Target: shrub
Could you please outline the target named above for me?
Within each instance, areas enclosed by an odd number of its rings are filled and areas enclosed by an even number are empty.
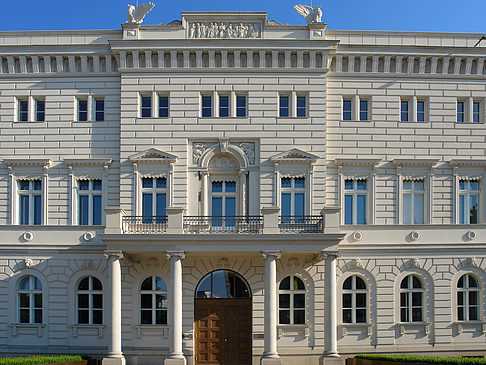
[[[33,355],[35,356],[23,357],[8,357],[0,359],[0,365],[27,365],[50,364],[66,362],[81,361],[83,360],[81,356],[73,355],[52,356],[40,355]]]
[[[359,359],[374,360],[404,362],[427,363],[437,364],[460,365],[486,365],[486,358],[455,357],[446,357],[430,356],[408,355],[394,355],[372,354],[359,354],[354,357]]]

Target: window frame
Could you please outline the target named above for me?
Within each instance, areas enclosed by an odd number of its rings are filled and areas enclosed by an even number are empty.
[[[279,118],[291,118],[291,95],[287,93],[279,93],[278,106],[279,113],[278,114]],[[287,100],[287,106],[282,106],[282,100]],[[281,113],[286,110],[286,116],[285,113]]]
[[[105,99],[102,97],[95,97],[94,100],[94,112],[95,116],[94,121],[105,121]],[[99,106],[103,106],[101,107],[99,109]]]
[[[18,213],[18,217],[17,217],[19,225],[42,225],[43,223],[44,206],[43,195],[43,182],[41,178],[37,179],[16,179],[17,189]],[[36,223],[36,201],[35,197],[40,197],[40,212],[39,223]],[[24,209],[23,197],[28,197],[28,210],[27,214],[28,222],[26,223],[24,219],[26,213]],[[28,190],[21,189],[21,182],[28,182]],[[41,184],[39,189],[35,189],[37,181]]]
[[[371,224],[369,219],[370,191],[370,178],[359,178],[347,177],[343,179],[343,225],[364,225]],[[364,223],[357,223],[358,219],[358,203],[357,205],[358,196],[362,196],[365,195],[365,204],[364,211],[365,215],[364,219]],[[346,206],[346,196],[351,196],[352,202],[352,217],[351,223],[346,223],[346,217],[347,213]],[[362,190],[358,189],[358,181],[366,181],[366,190]],[[353,189],[346,189],[346,181],[353,181]]]
[[[218,93],[218,109],[217,107],[218,113],[218,117],[221,118],[230,118],[232,113],[231,112],[231,95],[226,93]],[[226,100],[226,106],[222,106],[222,100]],[[226,115],[222,115],[225,114],[226,112]],[[224,111],[224,113],[221,112]]]
[[[45,122],[46,120],[46,102],[44,98],[35,98],[34,101],[35,105],[34,116],[34,121],[39,122]]]
[[[158,94],[157,97],[157,114],[158,118],[169,118],[170,116],[170,99],[169,94]],[[167,106],[161,106],[161,99],[166,99],[167,103]],[[166,117],[165,115],[161,115],[161,110],[166,110]]]
[[[294,274],[284,276],[279,282],[278,287],[277,307],[278,319],[278,326],[304,326],[308,324],[309,316],[307,312],[308,302],[309,301],[308,294],[308,289],[305,280],[299,276]],[[294,295],[301,295],[304,294],[304,306],[301,308],[294,308]],[[289,308],[280,308],[280,295],[289,295],[290,300],[289,303]],[[289,323],[280,323],[280,311],[290,311]],[[295,323],[295,311],[302,311],[304,314],[304,323]],[[294,278],[303,283],[304,289],[292,289],[292,285]],[[281,289],[280,287],[282,283],[286,278],[289,278],[290,284],[290,289]]]
[[[149,94],[142,93],[140,96],[139,100],[140,112],[139,117],[142,118],[152,118],[153,116],[153,95]],[[149,106],[145,105],[144,104],[144,100],[148,100],[149,102]],[[145,112],[148,111],[148,113]]]
[[[400,279],[400,283],[398,285],[398,315],[399,323],[404,324],[421,324],[425,323],[426,313],[427,309],[426,286],[424,281],[422,277],[415,273],[409,273]],[[413,294],[420,293],[421,302],[421,306],[413,306]],[[420,320],[414,321],[413,318],[413,308],[420,308]],[[417,278],[421,285],[421,288],[413,288],[413,277]],[[408,319],[404,321],[402,315],[402,309],[405,309]],[[402,302],[402,294],[406,294],[407,301],[403,306]],[[407,288],[401,288],[402,284],[405,279],[407,279]]]
[[[147,276],[144,276],[140,283],[138,287],[138,320],[140,326],[167,326],[169,321],[168,320],[169,299],[168,294],[168,288],[167,283],[162,276],[155,274]],[[151,295],[151,308],[142,309],[142,295]],[[166,308],[164,309],[157,309],[157,295],[161,295],[165,296]],[[151,323],[143,323],[142,318],[142,311],[151,312]],[[165,311],[166,316],[165,319],[165,323],[157,323],[157,311]],[[151,290],[143,290],[142,287],[143,283],[150,278],[152,282]],[[165,291],[164,289],[158,290],[156,288],[156,281],[158,277],[161,280],[165,286]]]
[[[77,97],[76,100],[76,121],[81,122],[88,122],[90,118],[89,117],[89,98],[88,96],[85,96],[81,97]],[[86,104],[86,108],[81,108],[81,103],[85,103]],[[82,118],[81,114],[82,115],[84,116]]]
[[[345,97],[343,97],[341,105],[342,111],[341,115],[342,119],[342,121],[352,121],[353,119],[353,98]],[[347,107],[345,109],[345,104],[346,106],[349,104],[349,110],[347,110]],[[349,113],[349,118],[348,116]],[[346,118],[345,116],[346,114]]]
[[[86,275],[88,276],[83,276],[77,280],[75,288],[75,325],[104,325],[105,315],[104,308],[105,304],[105,300],[103,292],[103,284],[101,280],[95,276],[91,275]],[[79,303],[79,295],[88,295],[88,308],[80,308]],[[95,308],[93,299],[94,295],[101,295],[102,303],[101,308]],[[88,323],[81,323],[79,319],[80,319],[80,311],[88,311]],[[101,323],[94,323],[94,311],[101,311]],[[88,290],[79,289],[79,286],[82,280],[88,278]],[[101,285],[101,290],[93,289],[93,279],[98,280]]]
[[[341,284],[341,323],[344,325],[365,325],[369,324],[370,320],[370,293],[370,287],[368,281],[363,276],[353,273],[344,279]],[[366,307],[357,307],[356,302],[356,294],[365,294],[365,299]],[[356,319],[357,318],[356,313],[358,309],[365,310],[365,322],[357,322]],[[344,295],[351,295],[351,307],[344,308]],[[351,310],[351,322],[344,322],[344,310]],[[365,289],[357,289],[356,278],[358,278],[363,281],[365,285]],[[352,284],[351,289],[345,289],[344,286],[348,279],[351,279]]]
[[[77,224],[81,226],[82,225],[102,225],[103,223],[104,202],[103,183],[103,179],[76,179],[77,204]],[[81,208],[82,210],[81,197],[86,196],[88,197],[88,223],[82,223],[82,215]],[[100,223],[96,224],[94,223],[95,214],[94,197],[101,197],[101,204],[99,213],[100,219]],[[81,188],[81,181],[88,181],[88,190],[82,190]],[[94,181],[99,181],[101,184],[101,189],[93,189]]]
[[[15,100],[17,100],[17,104],[16,108],[17,114],[17,122],[28,122],[29,120],[29,101],[28,97],[19,97]],[[26,110],[23,110],[23,106],[26,106]]]
[[[162,209],[166,211],[169,206],[169,179],[165,176],[140,176],[140,205],[141,215],[144,216],[144,194],[152,195],[152,207],[151,209],[152,215],[145,217],[166,217],[167,213],[161,216],[157,215],[157,210],[158,194],[165,194],[165,201],[166,203],[164,208]],[[147,188],[143,186],[144,183],[144,179],[152,179],[152,188]],[[161,188],[157,187],[157,179],[165,179],[165,187]]]
[[[295,106],[296,112],[296,117],[299,118],[308,118],[308,103],[309,99],[307,95],[303,94],[297,94],[296,97],[296,108]],[[299,99],[302,100],[303,98],[304,102],[304,106],[299,106]],[[303,111],[303,115],[299,115],[299,111]]]
[[[200,117],[203,118],[213,118],[214,116],[213,110],[214,106],[214,98],[213,94],[207,93],[201,93],[200,96]],[[205,103],[205,99],[210,101],[210,105],[204,105]],[[206,111],[206,116],[205,114]]]
[[[238,118],[247,118],[248,116],[248,96],[243,94],[236,94],[235,101],[235,117]],[[240,107],[238,104],[238,100],[240,99],[244,99],[245,103],[245,105],[244,107]],[[244,111],[243,115],[239,115],[239,110],[244,110]]]
[[[427,220],[427,203],[428,199],[427,188],[427,181],[425,178],[419,179],[414,179],[402,178],[401,181],[402,186],[401,187],[401,215],[402,223],[408,225],[426,224]],[[422,195],[422,215],[423,221],[420,223],[415,223],[415,195]],[[406,217],[405,212],[405,206],[406,208],[405,199],[406,194],[411,196],[410,207],[410,217]],[[423,185],[423,190],[415,190],[414,187],[420,181]],[[412,189],[405,189],[405,183],[410,181],[412,185]],[[406,218],[410,218],[410,222],[405,221]]]
[[[44,323],[44,304],[43,285],[41,280],[36,276],[31,274],[27,274],[21,276],[16,282],[15,288],[16,298],[16,322],[19,324],[31,324],[40,325]],[[22,307],[21,302],[20,295],[28,295],[29,301],[29,306]],[[25,278],[29,278],[29,289],[19,289],[19,285]],[[21,320],[21,310],[29,310],[29,321],[27,322]],[[41,321],[36,321],[35,314],[36,309],[41,311]],[[35,301],[35,296],[40,294],[41,307],[37,307]],[[40,284],[40,289],[36,288],[32,288],[33,280],[34,279]]]
[[[411,120],[411,102],[409,98],[400,97],[400,122],[410,122]],[[406,110],[404,110],[404,105],[406,105]],[[404,113],[406,113],[406,118],[404,118]]]
[[[306,216],[308,211],[307,202],[307,191],[308,189],[307,184],[309,183],[306,178],[306,176],[280,176],[280,213],[282,217],[302,217]],[[303,203],[304,203],[302,215],[297,215],[296,212],[295,194],[303,194]],[[283,194],[290,194],[290,215],[283,215]],[[304,187],[295,187],[296,179],[304,179]],[[283,187],[283,179],[290,179],[291,183],[291,187]]]
[[[474,179],[469,179],[459,178],[457,182],[457,224],[479,224],[483,221],[482,206],[482,202],[483,196],[482,191],[483,187],[483,183],[482,179],[478,178]],[[469,215],[466,213],[471,211],[470,206],[470,197],[477,194],[477,202],[478,206],[477,211],[477,222],[472,223],[470,218],[466,221],[461,221],[461,196],[466,196],[463,213],[465,218]],[[461,182],[465,182],[469,187],[473,181],[477,182],[478,186],[478,190],[473,190],[469,189],[461,190]]]
[[[455,286],[455,313],[456,319],[458,323],[482,323],[482,319],[483,315],[482,311],[483,307],[482,302],[482,294],[483,290],[482,285],[482,280],[475,274],[471,272],[462,273],[457,279]],[[470,293],[472,292],[476,293],[477,306],[475,304],[476,310],[477,319],[471,320],[470,317],[470,312],[471,306],[469,302],[470,300]],[[469,287],[469,278],[471,277],[478,282],[478,287]],[[459,305],[459,293],[464,293],[463,301],[463,305]],[[459,282],[464,278],[463,282],[467,281],[467,284],[463,287],[459,287]],[[460,319],[459,310],[461,306],[463,309],[463,319]]]

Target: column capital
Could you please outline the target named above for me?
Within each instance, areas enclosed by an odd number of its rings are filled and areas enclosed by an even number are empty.
[[[175,258],[181,260],[185,259],[185,255],[184,251],[167,251],[166,253],[166,257],[169,261],[170,260],[173,258]]]
[[[110,259],[112,257],[116,258],[116,260],[120,260],[124,258],[124,256],[123,251],[119,250],[121,251],[104,251],[104,256],[106,259]]]
[[[340,257],[341,256],[340,252],[336,251],[321,251],[321,257],[324,259],[333,258],[331,259],[336,259]]]
[[[262,259],[266,260],[267,258],[274,257],[276,260],[281,258],[281,254],[280,251],[262,251],[261,258],[262,256]]]

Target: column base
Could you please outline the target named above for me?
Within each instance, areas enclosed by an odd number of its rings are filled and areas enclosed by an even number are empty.
[[[340,357],[337,354],[333,355],[335,354],[331,355],[325,355],[320,357],[319,361],[319,365],[344,365],[345,363],[345,359]]]
[[[274,358],[266,357],[262,357],[260,361],[260,365],[281,365],[281,359],[278,357]]]
[[[164,361],[164,365],[186,365],[186,358],[184,357],[180,357],[182,358],[166,358]]]
[[[102,365],[125,365],[126,363],[125,359],[122,354],[122,356],[118,357],[106,357],[102,359]]]

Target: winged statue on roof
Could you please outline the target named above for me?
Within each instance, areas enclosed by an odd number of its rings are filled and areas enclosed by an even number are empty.
[[[321,6],[317,6],[314,8],[310,6],[298,4],[294,6],[294,9],[301,15],[305,18],[307,25],[315,23],[320,23],[323,21],[321,21],[323,13],[322,14]]]
[[[154,3],[148,2],[149,3],[142,4],[135,8],[135,6],[133,5],[128,4],[129,10],[128,8],[127,16],[128,18],[127,23],[136,24],[140,24],[143,22],[143,18],[150,12],[155,5]]]

